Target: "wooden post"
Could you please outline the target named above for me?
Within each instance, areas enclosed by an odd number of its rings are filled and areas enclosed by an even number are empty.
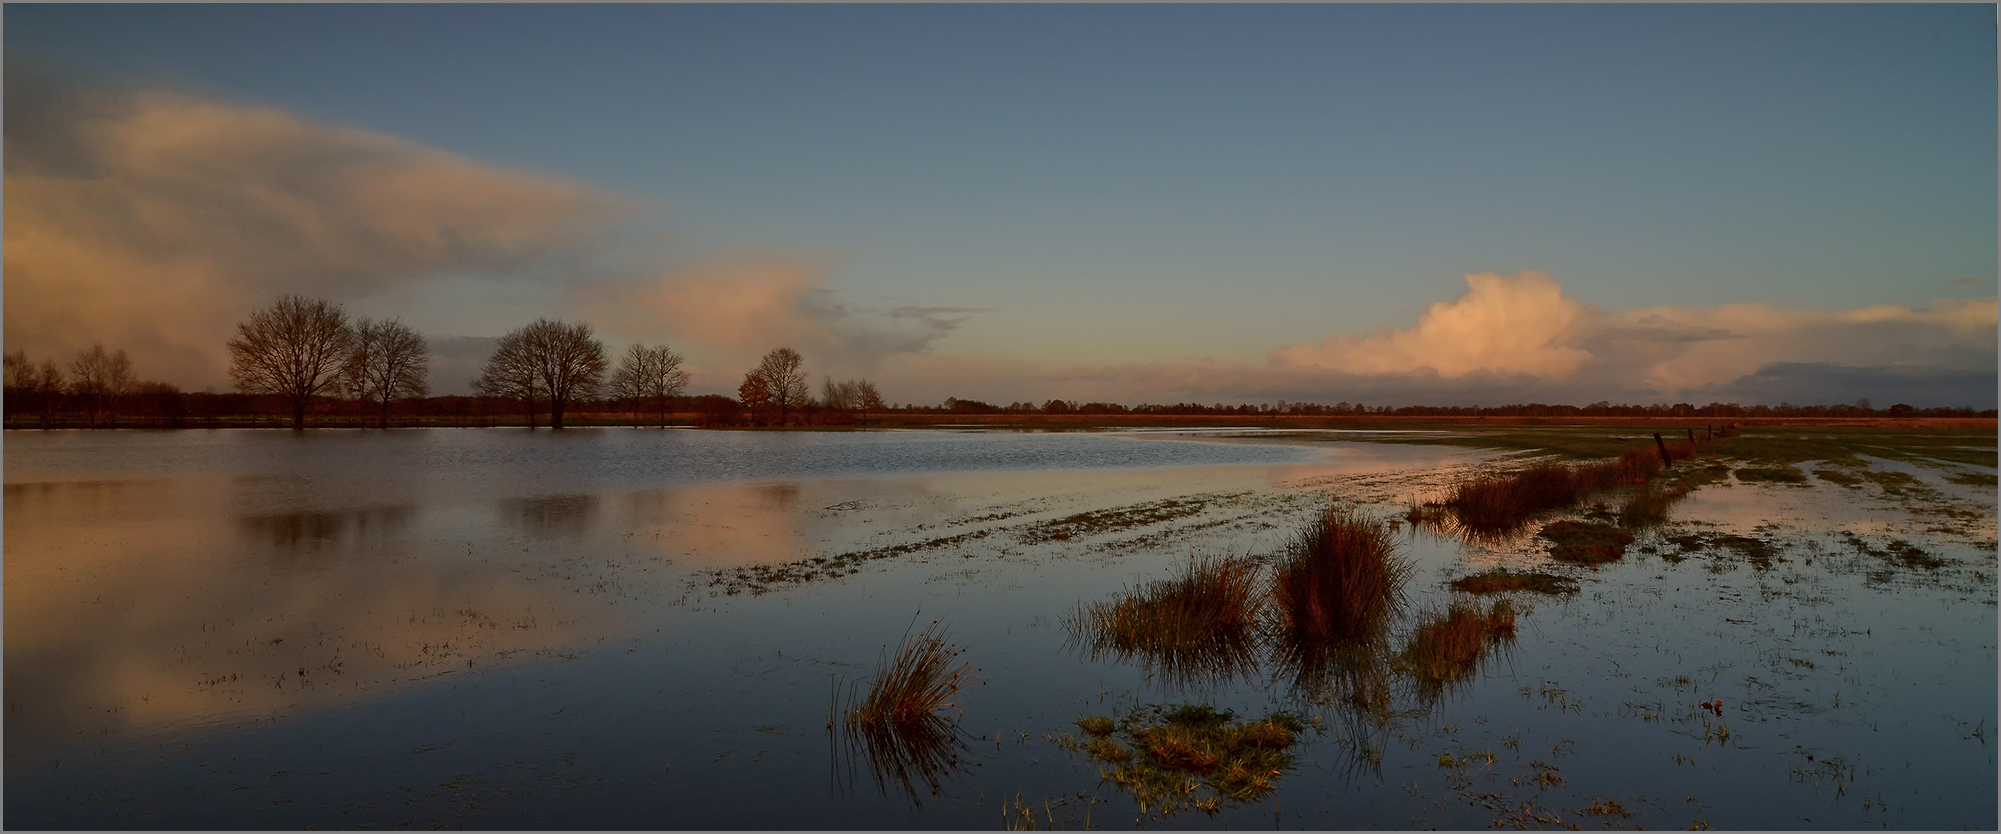
[[[1656,441],[1657,445],[1664,467],[1671,468],[1672,463],[1672,459],[1664,442],[1660,433],[1654,433],[1653,436]]]
[[[1692,448],[1696,441],[1693,432],[1692,427],[1686,428],[1688,439]]]

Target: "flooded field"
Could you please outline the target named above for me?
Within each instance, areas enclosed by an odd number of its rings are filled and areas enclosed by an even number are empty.
[[[1243,432],[771,432],[469,429],[374,432],[10,432],[5,439],[5,820],[13,828],[987,828],[1440,827],[1993,828],[1996,824],[1996,494],[1993,432],[1905,452],[1839,440],[1849,452],[1771,457],[1771,438],[1737,437],[1681,468],[1693,490],[1631,526],[1623,553],[1599,564],[1552,559],[1555,520],[1609,528],[1625,495],[1614,493],[1508,533],[1471,537],[1404,517],[1469,475],[1522,463],[1481,448],[1362,441],[1412,438]],[[1266,599],[1296,542],[1333,504],[1384,537],[1403,575],[1349,631],[1287,628]],[[1106,639],[1093,621],[1172,608],[1178,581],[1199,574],[1265,614],[1179,641]],[[850,721],[882,666],[929,634],[951,691],[923,725]]]

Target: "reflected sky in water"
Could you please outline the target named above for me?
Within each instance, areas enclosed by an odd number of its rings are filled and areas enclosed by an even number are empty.
[[[1334,498],[1386,518],[1486,457],[1468,450],[1350,443],[1225,443],[1098,434],[607,431],[13,432],[6,439],[6,796],[9,825],[62,827],[415,825],[567,827],[992,827],[1003,796],[1052,801],[1099,789],[1097,769],[1045,741],[1083,715],[1200,698],[1252,715],[1298,699],[1263,675],[1188,687],[1150,679],[1145,663],[1079,653],[1061,622],[1083,604],[1173,573],[1194,553],[1270,554]],[[1844,487],[1717,484],[1674,506],[1669,530],[1645,535],[1626,561],[1595,570],[1548,565],[1532,541],[1470,546],[1405,529],[1412,611],[1443,610],[1445,581],[1496,563],[1557,569],[1585,584],[1574,597],[1520,599],[1517,641],[1418,713],[1393,677],[1341,690],[1355,705],[1326,704],[1279,796],[1204,824],[1269,825],[1280,801],[1286,826],[1483,827],[1507,814],[1469,804],[1437,756],[1492,749],[1501,759],[1463,789],[1529,798],[1511,779],[1539,762],[1562,770],[1537,807],[1581,809],[1602,795],[1638,809],[1629,824],[1682,827],[1695,819],[1751,827],[1992,824],[1995,677],[1992,494],[1933,480],[1943,496],[1980,507],[1985,519],[1962,534],[1926,534],[1938,518]],[[862,680],[918,617],[943,619],[986,681],[967,697],[962,759],[918,807],[899,791],[837,784],[825,729],[833,680]],[[1777,540],[1782,559],[1757,569],[1728,554],[1692,553],[1673,563],[1637,549],[1689,525]],[[1937,573],[1882,572],[1831,537],[1838,530],[1917,541],[1951,561]],[[854,573],[730,595],[730,571],[859,553]],[[1129,824],[1131,809],[1097,805],[1095,824]],[[1714,697],[1726,703],[1721,717],[1695,707]]]

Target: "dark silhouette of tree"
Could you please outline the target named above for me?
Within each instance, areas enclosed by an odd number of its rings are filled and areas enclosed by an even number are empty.
[[[70,392],[84,405],[87,425],[95,425],[100,414],[115,413],[118,398],[132,389],[136,383],[128,354],[122,348],[113,353],[107,353],[101,344],[94,344],[89,351],[80,351],[70,370]]]
[[[541,319],[502,337],[482,376],[475,382],[475,388],[490,396],[518,397],[528,405],[531,429],[533,425],[534,399],[537,393],[547,397],[551,408],[551,428],[562,429],[565,411],[572,402],[594,396],[602,385],[610,360],[588,324],[567,324],[547,319]]]
[[[665,345],[650,347],[634,343],[621,358],[620,366],[613,375],[609,386],[614,398],[652,401],[657,409],[660,425],[664,427],[669,399],[679,396],[688,383],[688,375],[681,367],[684,360],[681,354]]]
[[[231,357],[230,376],[235,385],[245,393],[276,396],[292,409],[294,429],[303,429],[305,413],[313,397],[337,389],[354,335],[341,305],[321,300],[285,295],[271,307],[253,312],[248,320],[239,324],[237,335],[226,344]]]
[[[873,383],[865,379],[856,379],[837,381],[831,378],[823,380],[821,400],[823,405],[830,410],[858,415],[859,420],[865,423],[868,413],[882,410],[886,407]]]
[[[738,390],[738,398],[744,408],[752,413],[753,419],[771,407],[769,392],[769,385],[757,368],[747,372]]]
[[[797,351],[782,347],[772,350],[763,357],[754,373],[763,380],[767,401],[779,410],[779,423],[784,424],[789,409],[805,405],[810,397],[805,374],[801,369],[803,358]]]
[[[866,424],[869,414],[884,411],[887,407],[874,383],[865,379],[855,381],[856,408],[860,413],[861,423]]]
[[[424,396],[427,392],[428,348],[422,336],[399,320],[376,321],[364,318],[355,322],[353,343],[344,370],[346,388],[352,396],[379,408],[379,426],[386,429],[390,405],[393,399]]]
[[[530,357],[523,330],[516,330],[497,339],[495,352],[473,383],[474,392],[481,396],[519,400],[524,406],[529,427],[533,429],[536,425],[536,402],[540,390],[535,364]]]

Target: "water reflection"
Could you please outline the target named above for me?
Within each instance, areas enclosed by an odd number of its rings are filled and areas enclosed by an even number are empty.
[[[323,570],[335,563],[346,553],[374,551],[403,536],[416,517],[417,509],[410,505],[343,510],[242,515],[237,518],[238,530],[245,539],[265,545],[266,564],[277,570]]]
[[[576,538],[589,533],[598,514],[599,497],[595,495],[561,495],[499,501],[500,516],[508,523],[535,538],[543,539]]]

